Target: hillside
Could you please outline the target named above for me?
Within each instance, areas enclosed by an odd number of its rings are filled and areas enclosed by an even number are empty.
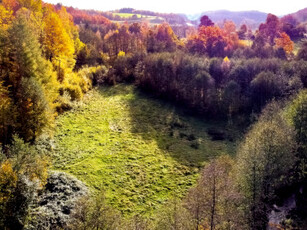
[[[233,21],[237,26],[244,24],[250,25],[249,26],[254,29],[258,27],[261,23],[265,22],[267,15],[267,13],[256,11],[242,11],[236,12],[224,10],[220,10],[216,11],[206,11],[202,13],[199,15],[190,15],[189,18],[193,20],[199,20],[202,15],[207,15],[213,22],[218,24],[223,23],[224,20],[229,20]]]
[[[129,9],[123,9],[112,11],[104,12],[96,10],[84,10],[71,7],[67,7],[67,11],[73,16],[74,22],[76,24],[108,24],[112,21],[115,22],[125,22],[134,23],[136,22],[141,23],[143,22],[151,24],[157,24],[165,22],[169,23],[171,25],[185,25],[190,22],[185,15],[181,14],[177,14],[169,13],[170,14],[163,13],[159,13],[148,11],[138,10],[127,8]],[[62,7],[61,3],[54,6],[58,9]]]
[[[286,15],[286,16],[283,17],[285,18],[291,16],[299,23],[302,23],[307,22],[307,8],[300,10],[294,13]]]
[[[127,215],[139,213],[148,214],[152,213],[171,197],[182,197],[191,186],[195,184],[201,167],[210,159],[221,154],[234,154],[235,147],[233,142],[223,141],[212,141],[207,132],[208,128],[221,126],[217,124],[205,122],[193,117],[183,115],[180,111],[173,106],[142,94],[130,85],[118,85],[114,87],[106,87],[92,91],[78,108],[59,117],[57,124],[57,131],[55,136],[56,144],[56,149],[53,162],[54,169],[64,171],[76,176],[92,188],[106,191],[107,201]]]

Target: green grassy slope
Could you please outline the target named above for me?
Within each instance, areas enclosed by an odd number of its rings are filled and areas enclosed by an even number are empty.
[[[129,85],[119,85],[112,87],[106,87],[94,90],[85,98],[84,103],[73,110],[59,117],[57,121],[57,129],[55,137],[56,145],[53,165],[54,169],[65,171],[74,175],[91,187],[98,190],[105,190],[107,201],[127,215],[139,213],[150,215],[156,210],[168,199],[173,196],[182,197],[186,192],[196,181],[201,167],[211,158],[224,153],[234,153],[235,148],[233,143],[220,141],[211,141],[206,132],[209,127],[216,125],[203,122],[195,118],[181,115],[174,106],[149,97],[144,95]]]

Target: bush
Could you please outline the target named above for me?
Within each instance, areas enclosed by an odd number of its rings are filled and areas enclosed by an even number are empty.
[[[97,67],[92,67],[92,77],[93,77],[92,79],[93,85],[98,85],[102,84],[106,81],[108,77],[108,73],[109,69],[105,66],[99,66]]]
[[[64,112],[72,109],[72,106],[71,97],[69,93],[65,91],[63,94],[64,95],[59,96],[57,102],[56,110],[58,114],[60,114]]]
[[[127,229],[126,225],[121,227],[121,217],[120,213],[116,211],[106,204],[104,194],[100,194],[94,197],[86,196],[78,200],[76,204],[75,208],[72,214],[72,218],[70,222],[69,228],[73,230],[86,229]]]
[[[82,90],[81,90],[80,86],[76,85],[71,85],[67,84],[63,86],[60,89],[60,95],[64,95],[65,92],[68,93],[71,98],[72,101],[76,100],[80,100],[83,96]]]

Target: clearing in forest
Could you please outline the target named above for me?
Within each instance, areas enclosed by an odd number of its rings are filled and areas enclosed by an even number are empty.
[[[60,116],[57,120],[57,129],[55,137],[56,145],[53,157],[53,168],[73,174],[93,189],[104,191],[108,202],[127,215],[138,214],[138,213],[150,215],[171,197],[183,197],[188,189],[195,184],[202,166],[210,159],[222,154],[233,154],[235,150],[234,143],[226,141],[212,141],[207,132],[208,128],[222,128],[221,124],[215,124],[185,115],[181,110],[170,104],[145,95],[130,85],[121,84],[111,87],[104,87],[92,90],[81,103],[72,110]]]

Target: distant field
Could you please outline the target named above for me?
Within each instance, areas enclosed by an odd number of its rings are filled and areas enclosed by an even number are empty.
[[[134,15],[138,16],[137,17],[137,18],[141,18],[142,15],[140,14],[124,13],[112,13],[114,17],[115,16],[117,15],[123,18],[129,18],[133,16]]]
[[[53,166],[57,170],[61,170],[73,174],[92,188],[98,190],[105,190],[107,201],[127,215],[140,213],[148,215],[154,214],[156,210],[172,196],[182,197],[190,187],[194,185],[199,174],[200,169],[209,159],[221,154],[233,154],[235,150],[234,144],[226,141],[211,141],[207,134],[206,130],[211,127],[221,126],[214,124],[210,124],[193,117],[185,116],[173,106],[142,94],[132,86],[126,85],[119,85],[112,87],[108,87],[92,90],[81,105],[72,111],[66,113],[57,119],[57,129],[55,137],[56,143]]]
[[[113,20],[113,22],[120,22],[124,23],[129,18],[129,21],[132,22],[136,22],[140,23],[145,22],[149,23],[151,25],[156,25],[161,23],[165,21],[162,17],[154,16],[143,15],[139,14],[123,13],[113,13],[113,16],[119,15],[122,19],[120,21],[116,20]],[[132,18],[133,15],[137,15],[137,18],[132,20],[130,18]]]

